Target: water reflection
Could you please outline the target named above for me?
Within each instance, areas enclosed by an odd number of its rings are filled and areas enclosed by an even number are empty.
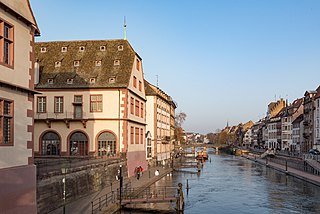
[[[238,157],[223,155],[212,155],[211,153],[210,158],[212,159],[211,164],[208,160],[205,164],[200,176],[188,173],[176,173],[172,176],[165,177],[154,186],[177,186],[180,181],[183,185],[185,193],[186,193],[186,182],[188,181],[190,188],[189,195],[185,194],[185,214],[198,213],[224,213],[228,214],[241,213],[251,214],[262,213],[320,213],[320,206],[318,202],[320,195],[320,188],[316,186],[266,167],[252,161]],[[164,204],[154,204],[150,207],[159,208],[163,208]],[[174,208],[174,204],[167,204],[165,209]]]

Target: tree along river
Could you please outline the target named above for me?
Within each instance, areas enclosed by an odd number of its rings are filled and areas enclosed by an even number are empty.
[[[157,182],[154,187],[167,185],[168,186],[176,186],[181,182],[183,186],[185,197],[185,214],[202,213],[227,213],[243,213],[247,214],[268,213],[320,213],[320,205],[319,201],[320,195],[320,187],[311,184],[291,176],[286,175],[282,173],[241,157],[226,155],[222,155],[210,154],[209,160],[205,162],[200,175],[183,172],[174,172],[173,176],[168,176]],[[174,208],[176,205],[164,204],[151,204],[142,206],[146,208],[165,209]],[[131,210],[132,211],[123,211],[120,213],[149,213],[150,211],[143,212]],[[184,170],[196,172],[196,168],[189,168]],[[187,180],[190,188],[187,195],[186,185]]]

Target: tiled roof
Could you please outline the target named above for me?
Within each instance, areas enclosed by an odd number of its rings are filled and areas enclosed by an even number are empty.
[[[135,56],[137,55],[127,40],[88,40],[86,41],[67,41],[45,42],[39,42],[35,44],[36,58],[40,67],[40,77],[39,82],[36,87],[37,89],[60,88],[103,88],[126,87],[128,86],[134,62]],[[72,84],[67,82],[68,79],[73,79]],[[48,79],[52,79],[53,83],[52,84],[48,83]],[[60,66],[56,66],[56,62],[61,62]],[[62,50],[63,47],[67,47],[64,53]],[[101,61],[101,65],[97,67],[97,63]],[[78,67],[73,63],[79,63]],[[82,46],[84,50],[79,50]],[[115,61],[119,62],[118,66]]]
[[[39,30],[37,24],[30,6],[29,0],[0,0],[0,4],[6,5],[4,6],[8,8],[9,8],[24,19],[33,25],[39,33]]]

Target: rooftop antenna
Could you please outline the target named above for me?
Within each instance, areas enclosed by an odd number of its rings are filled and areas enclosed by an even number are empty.
[[[126,24],[126,16],[124,16],[124,40],[127,40],[126,29],[127,25]]]
[[[158,81],[158,75],[156,75],[156,86],[158,87],[159,86]]]

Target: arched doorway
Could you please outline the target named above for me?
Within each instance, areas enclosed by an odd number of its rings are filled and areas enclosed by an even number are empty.
[[[116,138],[113,133],[109,132],[104,132],[100,134],[98,138],[98,156],[116,156]]]
[[[52,132],[48,132],[42,136],[41,143],[41,147],[42,149],[41,154],[44,155],[60,155],[60,138],[57,133]]]
[[[80,132],[76,132],[71,135],[69,143],[70,143],[70,156],[84,156],[88,155],[88,141],[87,137],[84,133]]]

